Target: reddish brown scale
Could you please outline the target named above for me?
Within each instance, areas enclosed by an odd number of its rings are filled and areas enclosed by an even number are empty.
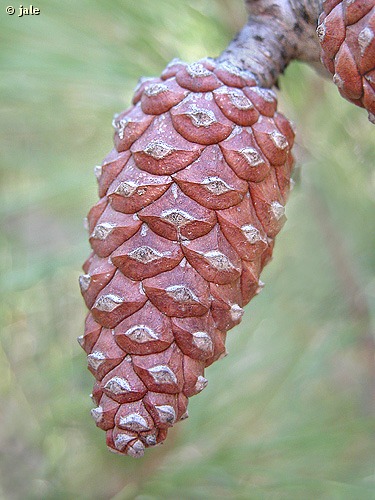
[[[121,349],[118,346],[113,340],[113,335],[110,329],[104,328],[101,331],[97,341],[93,347],[91,352],[87,357],[88,363],[88,367],[98,381],[102,380],[104,376],[122,361],[126,353]]]
[[[92,401],[95,405],[99,405],[100,400],[103,395],[103,392],[101,386],[100,381],[97,380],[94,385],[93,388],[92,392],[90,395],[90,397]]]
[[[186,168],[173,176],[173,179],[185,194],[203,206],[210,209],[219,210],[227,208],[238,204],[243,198],[247,191],[247,183],[239,179],[233,171],[225,161],[218,145],[214,145],[206,147],[198,159]]]
[[[210,305],[210,301],[209,286],[206,280],[190,265],[186,263],[183,267],[180,265],[173,270],[162,273],[152,278],[149,278],[143,281],[143,287],[147,296],[154,305],[162,312],[168,316],[173,317],[183,317],[200,316],[208,312]]]
[[[196,239],[190,242],[183,243],[182,247],[185,255],[191,266],[195,268],[202,277],[208,281],[220,284],[228,284],[240,277],[242,268],[240,258],[221,232],[219,225],[216,225],[211,232],[204,236]]]
[[[262,181],[269,172],[271,168],[271,166],[255,139],[253,131],[250,127],[244,128],[236,127],[231,135],[224,141],[219,144],[226,161],[238,177],[247,181],[258,182]]]
[[[99,219],[108,205],[108,199],[104,195],[90,210],[85,220],[85,224],[90,235],[94,229]]]
[[[185,195],[177,185],[173,185],[166,193],[153,204],[139,212],[138,217],[147,224],[151,230],[164,237],[170,240],[191,239],[197,238],[209,232],[216,223],[216,217],[215,212],[204,207],[191,198]]]
[[[131,354],[143,355],[160,352],[168,348],[174,340],[172,329],[171,319],[162,313],[149,301],[145,304],[143,308],[127,318],[115,327],[114,331],[115,339],[119,346],[125,351]]]
[[[187,65],[188,64],[184,62],[177,58],[175,58],[169,63],[168,64],[161,74],[161,78],[162,80],[166,80],[175,77],[176,75],[179,71],[184,69]]]
[[[273,117],[276,111],[277,107],[277,99],[275,94],[272,90],[256,87],[244,87],[244,93],[249,99],[253,103],[254,107],[260,111],[262,115]]]
[[[262,151],[264,156],[268,159],[271,164],[275,166],[285,164],[290,147],[286,138],[278,129],[273,119],[271,118],[264,118],[262,117],[253,127],[254,136],[257,143]]]
[[[131,159],[112,183],[107,192],[109,202],[112,208],[117,211],[129,214],[134,214],[156,200],[169,188],[172,183],[172,178],[169,176],[154,175],[138,169],[133,159]]]
[[[153,84],[161,83],[163,81],[159,78],[155,77],[141,77],[138,81],[138,82],[134,90],[134,95],[132,101],[134,105],[138,104],[142,97],[146,86]],[[115,119],[117,116],[119,115],[115,115]]]
[[[141,229],[134,237],[127,241],[111,254],[111,262],[126,276],[134,280],[140,281],[158,274],[172,269],[178,265],[184,256],[181,246],[178,242],[172,242],[160,236],[152,231],[144,231]]]
[[[258,218],[268,237],[274,238],[280,230],[286,221],[285,212],[285,208],[283,198],[280,192],[275,169],[272,169],[269,174],[262,183],[249,183],[251,196],[255,209]]]
[[[118,428],[126,431],[139,433],[143,436],[143,433],[148,433],[154,426],[153,420],[150,415],[147,411],[145,407],[143,402],[139,401],[134,401],[125,406],[123,405],[121,406],[116,414],[115,419],[115,424]]]
[[[134,106],[114,118],[115,148],[95,170],[101,199],[89,212],[87,222],[93,252],[84,264],[80,284],[89,312],[80,344],[88,355],[88,365],[96,380],[92,396],[95,405],[92,416],[97,426],[106,431],[107,446],[114,452],[139,458],[147,447],[155,446],[164,440],[170,427],[187,417],[187,399],[206,388],[205,368],[225,355],[226,332],[241,321],[244,305],[262,289],[260,274],[265,264],[271,259],[275,236],[285,221],[284,206],[289,192],[294,132],[288,120],[276,112],[276,97],[272,91],[258,88],[253,75],[228,63],[217,64],[210,58],[189,65],[176,60],[171,62],[159,78],[141,80],[133,100]],[[373,85],[374,77],[371,72],[366,75],[368,86]]]
[[[226,333],[217,329],[213,318],[211,312],[207,314],[199,317],[180,318],[172,318],[172,327],[174,336],[179,347],[185,355],[198,360],[205,361],[205,366],[208,366],[225,355],[225,343]]]
[[[323,9],[326,14],[327,14],[342,1],[340,0],[325,0],[323,3]]]
[[[259,113],[251,100],[239,89],[228,87],[224,87],[222,86],[213,92],[215,101],[224,115],[238,125],[245,126],[250,126],[256,122],[259,116]]]
[[[199,393],[207,386],[208,382],[204,375],[205,362],[197,360],[188,355],[184,356],[183,369],[184,379],[184,383],[183,392],[187,397],[191,397]]]
[[[204,145],[215,144],[229,136],[233,129],[234,124],[226,118],[214,101],[212,92],[208,92],[202,96],[192,92],[177,106],[171,110],[171,114],[173,125],[178,132],[189,141]]]
[[[91,314],[88,314],[85,321],[85,328],[83,336],[78,337],[78,342],[88,355],[91,353],[92,349],[97,341],[101,332],[102,328],[100,324],[96,323]]]
[[[157,439],[155,444],[157,444],[165,439],[167,435],[168,428],[173,426],[175,423],[188,417],[187,408],[188,399],[183,393],[175,394],[169,394],[149,391],[144,398],[144,403],[149,413],[152,417],[157,430]]]
[[[253,297],[259,293],[264,285],[259,279],[260,272],[263,266],[260,258],[253,261],[243,261],[242,264],[241,287],[241,292],[243,300],[243,306],[245,306]]]
[[[169,81],[157,83],[151,83],[145,86],[141,99],[141,106],[144,113],[149,114],[161,114],[169,110],[169,109],[177,104],[187,95],[188,91],[179,86],[177,82],[173,79]]]
[[[183,354],[174,342],[169,348],[161,352],[158,356],[152,355],[133,356],[132,359],[135,371],[144,382],[148,390],[155,392],[164,392],[168,394],[179,394],[182,390],[184,381],[182,376],[183,368]]]
[[[129,360],[125,357],[123,361],[105,375],[101,382],[101,389],[105,395],[120,404],[131,402],[139,400],[146,394],[147,390],[141,379],[136,374]]]
[[[112,429],[107,430],[106,435],[106,439],[107,445],[112,452],[119,453],[127,454],[130,456],[137,456],[137,450],[141,450],[140,451],[142,457],[144,450],[144,446],[142,442],[137,438],[137,433],[128,433],[123,432],[116,427]]]
[[[351,25],[356,23],[363,17],[372,9],[374,5],[371,1],[356,0],[354,1],[346,1],[345,8],[345,19],[346,25]],[[330,12],[328,11],[325,13],[327,14]]]
[[[177,395],[173,394],[163,394],[149,391],[144,399],[144,403],[149,412],[152,416],[155,423],[159,429],[166,429],[172,426],[177,420],[179,411]]]
[[[103,395],[100,400],[100,406],[95,407],[91,410],[91,414],[97,426],[103,430],[110,430],[113,426],[115,416],[118,410],[119,406],[113,399],[105,395]]]
[[[208,359],[205,363],[206,367],[210,366],[211,364],[220,359],[221,359],[227,355],[227,352],[225,347],[225,343],[227,334],[226,331],[222,331],[218,329],[217,328],[215,335],[213,336],[214,344],[214,353],[212,357]]]
[[[112,278],[117,268],[110,262],[108,258],[101,258],[94,254],[94,256],[90,260],[90,264],[86,273],[80,276],[79,281],[81,292],[88,308],[91,308],[95,301],[98,294],[109,282]]]
[[[196,62],[185,66],[181,70],[177,72],[176,77],[177,82],[183,87],[191,91],[196,92],[206,92],[214,90],[221,86],[220,80],[208,69],[200,62]]]
[[[113,121],[113,126],[117,132],[115,138],[115,146],[118,152],[127,151],[136,139],[145,131],[152,121],[152,116],[144,114],[140,105],[139,104],[129,110],[116,116]]]
[[[273,117],[276,125],[281,133],[285,136],[287,141],[288,141],[289,148],[293,148],[292,147],[294,143],[295,132],[293,126],[293,125],[285,116],[281,114],[276,112]],[[291,155],[289,155],[290,159]]]
[[[190,142],[176,132],[172,124],[170,114],[162,114],[154,119],[150,127],[132,146],[131,151],[136,164],[140,169],[155,175],[170,175],[185,167],[198,158],[203,148],[202,146]]]
[[[91,263],[96,256],[94,252],[91,252],[91,253],[82,266],[84,273],[87,273],[91,264]],[[87,219],[84,219],[84,224],[86,227],[86,223]],[[81,279],[79,276],[79,281],[81,281]]]
[[[172,329],[177,344],[184,354],[200,361],[206,361],[214,356],[215,348],[215,342],[217,335],[215,325],[212,317],[209,313],[199,317],[177,318],[172,318]]]
[[[210,283],[211,303],[211,311],[216,327],[222,331],[226,331],[239,324],[244,312],[242,307],[243,305],[243,299],[241,291],[241,280],[239,279],[236,281],[225,285],[221,285],[214,283]]]
[[[260,256],[266,249],[268,245],[265,231],[258,219],[255,208],[248,195],[239,205],[222,211],[218,211],[217,215],[221,230],[226,238],[242,259],[247,260],[254,260]]]
[[[321,58],[324,65],[333,76],[333,80],[343,97],[368,111],[370,121],[375,123],[375,85],[371,76],[375,68],[375,0],[326,0],[323,5],[323,11],[319,18],[319,24],[317,32],[322,48]]]
[[[125,276],[118,270],[108,285],[102,289],[91,309],[94,319],[106,328],[113,328],[118,324],[126,317],[134,313],[144,305],[147,299],[143,291],[141,283],[131,280]]]
[[[223,83],[224,84],[230,87],[238,88],[242,88],[246,86],[255,86],[257,85],[255,77],[251,73],[242,70],[229,62],[223,62],[218,64],[214,70],[214,72]]]
[[[282,199],[282,203],[285,204],[288,198],[289,193],[291,184],[291,180],[290,179],[294,163],[294,159],[292,155],[290,155],[286,163],[284,165],[276,167],[276,174],[277,182],[279,187],[280,193]]]
[[[137,232],[141,225],[141,221],[136,216],[128,214],[124,214],[114,210],[111,206],[107,205],[107,206],[97,221],[90,236],[90,243],[95,253],[101,257],[107,257],[120,245],[127,240]]]
[[[103,161],[101,166],[95,167],[95,174],[97,178],[99,187],[99,198],[105,196],[109,187],[113,181],[119,174],[122,171],[130,157],[130,153],[128,150],[121,152],[119,152],[114,148],[110,153]]]

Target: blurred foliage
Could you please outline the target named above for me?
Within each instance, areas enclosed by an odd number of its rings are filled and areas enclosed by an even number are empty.
[[[0,315],[1,333],[0,356],[0,499],[220,499],[375,499],[373,390],[374,376],[372,335],[375,319],[375,155],[374,126],[368,123],[365,112],[342,100],[334,86],[301,64],[293,63],[281,80],[280,107],[297,125],[297,154],[296,185],[288,205],[288,223],[278,238],[274,259],[264,272],[265,291],[248,306],[241,325],[228,334],[228,356],[208,369],[209,387],[189,403],[190,418],[173,429],[165,445],[151,450],[139,461],[110,454],[105,447],[104,433],[96,428],[89,415],[92,378],[85,368],[85,357],[75,340],[82,330],[85,311],[76,280],[89,249],[81,221],[97,197],[92,167],[111,149],[111,116],[127,106],[138,76],[158,74],[173,56],[190,61],[208,55],[216,56],[246,20],[242,0],[88,0],[57,2],[39,0],[40,16],[19,17],[5,15],[5,3],[0,11],[0,90],[2,96],[0,142],[2,154],[0,177]]]

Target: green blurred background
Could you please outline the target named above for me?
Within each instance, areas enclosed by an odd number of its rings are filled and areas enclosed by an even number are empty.
[[[261,276],[267,287],[247,308],[241,325],[228,334],[228,356],[208,369],[209,387],[189,403],[190,419],[172,429],[165,445],[148,451],[144,458],[137,461],[107,452],[104,433],[95,427],[89,413],[93,378],[86,368],[85,356],[75,340],[82,332],[85,309],[77,284],[80,267],[90,251],[81,221],[97,198],[93,168],[112,147],[111,121],[113,114],[128,106],[138,76],[158,74],[173,56],[189,61],[208,55],[217,56],[246,19],[242,0],[107,0],[54,1],[38,0],[41,15],[19,18],[5,14],[6,3],[1,1],[0,18],[1,165],[0,176],[0,328],[0,499],[12,499],[272,499],[375,499],[374,393],[375,253],[375,128],[367,121],[366,113],[341,99],[333,84],[302,64],[293,63],[281,79],[280,109],[297,124],[297,155],[296,184],[287,208],[288,221],[277,242],[273,261]]]

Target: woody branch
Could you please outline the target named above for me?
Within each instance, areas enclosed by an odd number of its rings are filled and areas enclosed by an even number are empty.
[[[267,87],[272,87],[290,62],[294,59],[305,61],[314,64],[319,61],[320,48],[318,39],[315,32],[319,15],[322,9],[322,0],[247,0],[246,5],[249,15],[248,22],[218,58],[219,62],[227,62],[252,73],[260,86]]]

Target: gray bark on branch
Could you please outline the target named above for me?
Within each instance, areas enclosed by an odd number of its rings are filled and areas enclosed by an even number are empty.
[[[218,58],[219,62],[228,62],[240,68],[251,72],[255,77],[259,85],[266,87],[272,87],[290,62],[294,59],[300,60],[315,64],[319,61],[320,47],[316,31],[318,18],[321,11],[323,0],[247,0],[246,5],[249,15],[248,22]]]

